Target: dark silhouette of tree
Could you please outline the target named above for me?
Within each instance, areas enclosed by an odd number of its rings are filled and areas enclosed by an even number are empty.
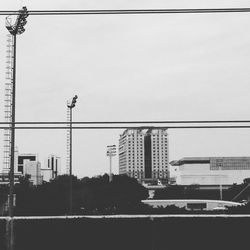
[[[114,175],[112,183],[109,180],[109,176],[106,174],[101,176],[97,176],[92,178],[85,177],[81,180],[74,176],[72,178],[73,202],[73,214],[160,214],[203,213],[211,213],[207,211],[201,211],[191,212],[184,209],[173,206],[154,208],[140,202],[148,197],[148,190],[136,181],[138,180],[126,176]],[[59,176],[50,182],[45,182],[39,186],[33,186],[30,182],[28,176],[21,178],[20,183],[15,185],[16,200],[15,215],[64,215],[68,214],[69,208],[69,175]],[[157,199],[219,199],[219,190],[200,190],[200,187],[196,185],[186,186],[170,185],[163,189],[156,190],[154,198]],[[230,200],[248,185],[248,181],[240,185],[233,185],[230,189],[223,191],[223,199]],[[238,208],[230,208],[227,213],[250,213],[249,205]],[[3,204],[8,194],[8,186],[0,189],[0,204]],[[247,199],[250,195],[250,188],[237,198],[242,199]]]
[[[15,214],[20,215],[62,215],[67,213],[69,206],[69,176],[65,175],[62,175],[48,183],[44,183],[39,186],[29,186],[25,181],[15,186],[16,199],[16,203]],[[76,177],[72,176],[72,181],[73,187],[77,187],[79,182]]]
[[[9,188],[7,185],[4,185],[0,186],[0,215],[4,215],[4,214],[5,210],[4,212],[5,205],[7,201],[8,198]]]
[[[174,185],[170,185],[163,189],[158,189],[156,190],[153,198],[156,199],[185,199],[184,190],[184,186]]]
[[[113,176],[113,181],[109,183],[109,176],[105,174],[105,175],[89,179],[88,181],[84,182],[83,187],[80,192],[81,192],[82,200],[81,206],[82,210],[86,213],[92,211],[95,213],[116,213],[120,209],[127,206],[131,206],[135,205],[141,201],[142,199],[146,199],[148,196],[148,191],[134,179],[127,176],[123,176],[117,175]]]
[[[117,211],[127,207],[131,207],[137,205],[142,199],[146,199],[148,196],[148,191],[134,179],[126,176],[114,176],[112,182],[109,182],[109,176],[105,174],[106,175],[90,178],[77,179],[74,175],[72,178],[73,202],[73,213],[78,214],[112,214],[117,213]],[[20,184],[16,185],[15,188],[17,203],[15,210],[15,215],[64,215],[68,213],[69,209],[69,175],[62,175],[51,181],[38,186],[31,186],[27,177],[21,180]]]
[[[169,186],[168,186],[164,189],[160,189],[156,190],[154,195],[154,199],[208,199],[219,200],[220,196],[219,185],[217,189],[201,189],[199,185],[182,186],[180,185],[171,185]],[[223,200],[227,200],[230,201],[246,187],[250,183],[242,183],[244,184],[236,185],[237,184],[232,185],[229,189],[223,190]],[[244,191],[241,195],[239,195],[235,201],[245,200],[249,200],[250,198],[250,185],[249,188]]]

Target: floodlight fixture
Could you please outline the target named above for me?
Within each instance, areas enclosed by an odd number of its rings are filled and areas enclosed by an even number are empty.
[[[75,107],[76,101],[78,97],[76,94],[72,99],[71,104],[68,104],[67,107],[71,109]]]
[[[26,7],[24,6],[19,12],[17,16],[17,18],[14,24],[12,24],[12,21],[10,16],[6,17],[6,27],[10,33],[11,34],[14,36],[22,34],[25,30],[24,27],[27,23],[26,17],[27,19],[28,15],[28,12]]]
[[[108,145],[107,148],[107,156],[108,156],[110,161],[109,168],[109,182],[112,182],[113,179],[112,176],[113,178],[112,173],[112,157],[115,156],[116,156],[116,145]]]

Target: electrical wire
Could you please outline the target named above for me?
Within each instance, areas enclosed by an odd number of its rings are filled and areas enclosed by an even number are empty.
[[[74,124],[188,124],[193,123],[193,124],[197,123],[202,124],[202,123],[206,124],[207,122],[208,124],[215,123],[250,123],[250,120],[175,120],[166,121],[162,120],[164,121],[83,121],[75,121],[71,123]],[[67,124],[70,122],[54,121],[23,121],[21,122],[16,122],[14,123],[20,125],[31,124],[35,124],[37,125],[42,124],[44,125],[57,124],[64,125],[62,124]],[[0,122],[1,125],[13,124],[10,122]]]
[[[98,10],[32,10],[28,11],[29,16],[30,15],[118,15],[145,14],[195,14],[218,13],[235,13],[250,12],[250,8],[245,7],[247,8],[220,8],[192,9],[113,9],[115,10],[110,9],[104,10],[106,9]],[[0,15],[18,15],[19,11],[6,10],[2,10],[1,12],[0,10]]]
[[[218,126],[220,125],[216,126],[211,125],[209,126],[144,126],[140,127],[124,126],[80,126],[73,126],[72,129],[83,129],[87,130],[98,129],[237,129],[250,128],[250,124],[249,126],[233,125],[223,126],[225,125]],[[36,129],[69,129],[69,127],[61,126],[25,126],[21,127],[15,127],[15,129],[25,130]],[[4,127],[0,127],[0,129],[11,129],[11,127],[3,126]]]
[[[106,10],[32,10],[28,11],[28,15],[80,15],[117,14],[175,14],[180,13],[184,14],[193,13],[221,13],[250,12],[250,8],[213,8],[211,9],[140,9]],[[72,122],[72,124],[133,124],[153,123],[157,124],[162,123],[201,123],[241,123],[250,122],[250,121],[242,120],[234,121],[236,120],[231,120],[227,121],[144,121],[114,122]],[[183,129],[188,128],[250,128],[250,126],[244,126],[233,125],[229,126],[179,126],[157,127],[152,128],[169,128],[175,129],[179,128]],[[132,127],[124,126],[116,127],[118,126],[107,127],[109,126],[95,127],[91,126],[89,127],[73,127],[73,129],[114,129],[139,128],[137,127]],[[15,122],[15,124],[48,124],[68,124],[68,122]],[[36,127],[15,127],[15,129],[68,129],[68,127]],[[14,11],[8,10],[6,11],[0,11],[0,15],[16,15],[21,13],[18,11]],[[8,127],[0,127],[0,129],[11,129]],[[1,122],[0,124],[11,124],[13,123]],[[146,128],[150,128],[152,127],[144,126]]]

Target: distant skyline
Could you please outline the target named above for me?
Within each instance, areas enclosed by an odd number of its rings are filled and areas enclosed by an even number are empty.
[[[73,112],[73,121],[187,120],[219,120],[250,119],[250,93],[250,13],[228,13],[226,14],[185,14],[89,16],[28,16],[25,33],[17,37],[17,98],[16,121],[66,121],[66,104],[76,93],[79,97]],[[250,129],[203,129],[175,130],[168,130],[170,150],[169,157],[170,161],[190,156],[250,156]],[[115,9],[150,8],[203,8],[250,7],[249,1],[214,1],[182,0],[178,1],[148,0],[120,1],[108,0],[75,0],[33,1],[1,0],[1,10],[18,10],[25,4],[29,10],[50,9]],[[118,145],[119,135],[125,130],[75,130],[73,141],[73,173],[80,177],[98,175],[109,171],[109,160],[105,153],[107,145]],[[42,164],[47,155],[54,154],[62,157],[62,171],[66,172],[66,131],[60,130],[17,130],[16,135],[16,144],[20,153],[37,153]],[[6,38],[5,17],[0,15],[0,121],[4,121],[3,107],[5,75]],[[0,131],[0,169],[2,169],[3,131]],[[118,173],[118,153],[113,164],[114,173]]]

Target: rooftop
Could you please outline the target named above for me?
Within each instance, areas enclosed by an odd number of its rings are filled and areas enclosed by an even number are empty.
[[[217,160],[221,161],[226,160],[245,160],[250,161],[250,157],[248,156],[244,156],[240,157],[186,157],[182,158],[179,160],[175,160],[170,162],[171,165],[174,166],[178,166],[186,164],[210,164],[210,161],[213,160]]]

